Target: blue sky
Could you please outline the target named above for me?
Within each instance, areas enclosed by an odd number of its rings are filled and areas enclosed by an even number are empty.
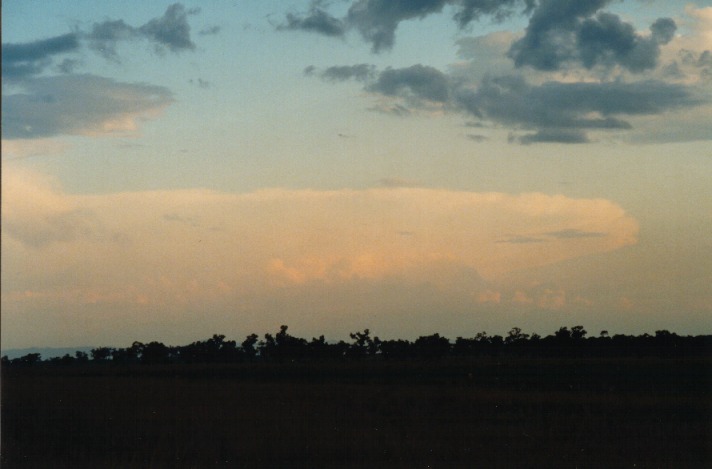
[[[351,1],[109,2],[7,1],[2,6],[3,81],[2,94],[2,348],[117,344],[146,339],[185,344],[216,332],[236,337],[272,331],[287,323],[295,334],[340,337],[365,326],[384,337],[410,337],[437,332],[451,337],[482,331],[502,334],[514,326],[545,334],[563,325],[583,324],[591,331],[708,333],[712,307],[712,195],[708,188],[712,180],[712,6],[709,2],[572,0],[478,2],[439,0],[416,2]]]

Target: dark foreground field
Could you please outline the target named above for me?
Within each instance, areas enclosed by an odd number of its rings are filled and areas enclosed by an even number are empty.
[[[419,362],[308,363],[113,367],[84,365],[65,368],[38,367],[2,369],[2,469],[21,467],[53,468],[200,467],[400,467],[404,468],[499,467],[712,467],[712,362],[708,359],[529,359],[511,357]]]

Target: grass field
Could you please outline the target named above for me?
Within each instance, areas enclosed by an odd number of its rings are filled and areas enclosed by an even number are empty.
[[[531,359],[511,357],[440,361],[253,364],[201,366],[147,366],[121,367],[84,365],[64,368],[41,367],[2,369],[2,467],[72,468],[181,467],[394,467],[398,468],[503,467],[712,467],[712,362],[708,359]]]

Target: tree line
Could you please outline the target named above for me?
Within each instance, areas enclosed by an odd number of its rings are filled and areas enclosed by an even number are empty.
[[[266,333],[261,340],[257,334],[250,334],[239,344],[234,340],[227,340],[224,335],[214,334],[211,338],[181,346],[169,346],[157,341],[146,343],[136,341],[127,348],[97,347],[88,352],[77,351],[72,355],[68,354],[43,360],[40,353],[31,353],[10,360],[6,355],[2,357],[2,366],[69,365],[92,364],[199,364],[325,360],[383,360],[444,359],[450,357],[469,357],[506,355],[556,357],[654,356],[671,357],[712,356],[712,335],[684,336],[665,330],[657,330],[653,336],[646,333],[638,336],[617,334],[611,336],[605,329],[597,336],[589,336],[583,326],[562,327],[550,335],[526,334],[518,327],[514,327],[504,336],[480,332],[469,338],[458,337],[453,341],[436,333],[419,337],[413,341],[398,339],[381,340],[367,329],[349,334],[350,341],[328,342],[323,335],[308,340],[290,335],[285,324],[274,334]]]

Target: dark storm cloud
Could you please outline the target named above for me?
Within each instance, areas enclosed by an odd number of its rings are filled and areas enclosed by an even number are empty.
[[[599,13],[596,17],[583,22],[577,34],[578,52],[584,67],[591,68],[598,64],[610,66],[618,64],[634,72],[641,72],[645,70],[655,68],[660,54],[660,45],[666,44],[673,38],[676,27],[675,23],[670,19],[658,19],[651,27],[651,35],[645,38],[637,34],[631,24],[622,22],[616,15],[605,13]]]
[[[462,108],[477,117],[494,121],[507,126],[528,130],[536,130],[540,133],[525,137],[521,143],[552,141],[567,143],[582,143],[586,141],[585,130],[604,129],[628,129],[632,126],[618,116],[649,115],[658,114],[668,110],[694,106],[702,103],[702,99],[697,97],[687,86],[650,80],[633,83],[610,82],[598,83],[573,83],[551,82],[540,85],[530,85],[519,75],[484,79],[476,91],[466,89],[457,91],[455,99]]]
[[[480,79],[481,71],[470,75],[467,67],[454,68],[451,75],[423,64],[377,71],[368,64],[331,67],[321,71],[312,66],[306,68],[305,73],[330,81],[358,80],[364,83],[364,90],[385,97],[370,109],[404,117],[420,109],[463,113],[479,118],[481,123],[511,130],[510,141],[525,144],[548,142],[575,144],[588,143],[590,131],[630,130],[633,116],[654,116],[669,111],[691,108],[711,101],[694,85],[646,79],[626,82],[624,74],[616,81],[547,82],[533,85],[526,77],[532,71],[486,76]],[[515,13],[531,15],[524,35],[509,46],[504,45],[499,53],[511,59],[515,68],[528,67],[546,72],[573,69],[580,74],[592,69],[598,78],[620,68],[640,75],[658,67],[661,47],[673,40],[677,27],[673,19],[661,18],[652,23],[647,34],[637,32],[633,25],[604,10],[612,0],[352,0],[343,19],[329,18],[339,22],[339,36],[349,29],[356,29],[376,52],[392,47],[398,23],[443,12],[447,7],[461,28],[485,15],[496,20]],[[711,56],[690,53],[679,58],[686,67],[710,67]],[[323,1],[312,3],[312,15],[301,18],[327,18]],[[669,77],[676,72],[681,78],[683,70],[675,70],[672,63],[657,76]],[[474,134],[467,137],[476,142],[484,140],[485,136]],[[292,29],[305,29],[302,23],[292,22]],[[501,70],[508,66],[498,63]]]
[[[458,24],[462,28],[484,16],[492,16],[496,20],[502,20],[510,15],[518,9],[525,13],[531,10],[534,4],[534,0],[357,0],[352,3],[345,20],[348,25],[357,29],[365,40],[372,44],[373,51],[377,52],[392,48],[395,41],[395,32],[400,22],[415,19],[422,19],[429,15],[441,12],[445,6],[452,6],[455,10],[454,19]]]
[[[533,131],[523,135],[512,134],[510,141],[525,144],[551,142],[575,144],[589,142],[588,130],[627,130],[633,127],[624,117],[660,114],[667,111],[693,107],[710,101],[692,87],[652,80],[633,82],[562,82],[554,81],[532,86],[521,74],[484,78],[475,88],[471,82],[463,85],[437,69],[419,64],[399,69],[389,68],[377,73],[372,65],[360,64],[351,66],[335,66],[319,72],[312,66],[305,68],[305,74],[318,76],[329,81],[341,81],[354,79],[365,82],[364,90],[392,99],[390,102],[381,103],[371,110],[402,116],[410,114],[413,108],[427,107],[433,103],[444,105],[446,110],[463,112],[481,119],[476,125],[482,127],[486,121],[520,131]],[[468,137],[475,141],[482,141],[486,137],[475,135]]]
[[[345,24],[340,20],[330,15],[320,8],[314,8],[306,15],[300,16],[293,14],[287,14],[285,24],[278,26],[278,29],[287,30],[300,30],[317,33],[328,36],[337,37],[344,36],[346,29]]]
[[[423,18],[432,13],[439,13],[449,1],[443,0],[357,0],[351,6],[345,20],[347,24],[356,28],[361,34],[365,40],[372,44],[373,51],[378,52],[385,49],[390,49],[394,44],[396,28],[401,21],[417,18]]]
[[[623,22],[617,15],[600,11],[613,0],[542,0],[538,3],[533,0],[354,0],[343,19],[336,18],[320,7],[318,1],[306,15],[286,14],[286,22],[277,29],[304,30],[331,36],[343,36],[348,29],[356,29],[376,53],[394,47],[396,29],[401,22],[424,18],[432,14],[441,13],[446,6],[453,7],[455,20],[461,28],[484,16],[501,20],[515,13],[532,14],[524,36],[513,44],[508,54],[517,67],[528,66],[539,70],[554,71],[569,65],[581,64],[588,68],[598,65],[609,67],[618,65],[636,73],[656,67],[661,47],[673,38],[676,28],[674,21],[668,18],[659,19],[652,24],[648,37],[638,34],[630,23]]]
[[[398,69],[389,68],[381,72],[376,81],[367,86],[366,90],[389,96],[410,96],[436,102],[447,102],[449,95],[449,81],[447,76],[435,68],[418,64],[410,67]]]
[[[529,14],[534,8],[536,4],[536,0],[470,0],[464,0],[456,3],[460,6],[454,18],[462,28],[483,16],[489,15],[493,16],[496,21],[502,21],[516,12],[520,8],[522,14]]]
[[[339,81],[354,80],[366,82],[365,90],[385,96],[415,99],[444,103],[448,101],[450,84],[447,75],[432,67],[417,64],[409,67],[397,69],[389,68],[377,73],[374,65],[366,64],[357,64],[355,65],[329,67],[320,72],[313,66],[309,66],[304,69],[305,75],[316,75],[328,81]]]
[[[608,4],[611,0],[543,0],[535,10],[526,29],[525,35],[513,44],[508,54],[517,67],[526,66],[545,71],[554,71],[579,62],[589,69],[597,65],[610,66],[618,65],[636,73],[655,68],[657,64],[661,45],[667,44],[673,37],[677,27],[672,19],[666,18],[657,19],[650,28],[651,34],[646,37],[638,34],[630,23],[623,22],[617,15],[599,11]]]
[[[517,66],[529,65],[542,70],[555,70],[559,68],[562,62],[568,60],[573,53],[570,37],[575,30],[578,22],[582,19],[590,16],[607,4],[611,0],[591,0],[587,1],[575,0],[543,0],[534,11],[526,30],[524,37],[513,44],[509,54]]]
[[[66,53],[75,52],[80,46],[77,34],[72,33],[36,41],[16,44],[12,43],[2,44],[2,73],[3,79],[16,80],[39,74],[52,63],[53,56]]]
[[[91,75],[62,75],[27,79],[23,84],[24,92],[4,95],[2,102],[3,139],[36,138],[50,137],[62,134],[93,134],[132,130],[136,120],[154,114],[172,102],[172,96],[169,90],[160,86],[120,83],[110,79]]]
[[[134,27],[127,24],[122,20],[110,20],[94,24],[91,31],[86,35],[91,47],[99,52],[107,58],[116,60],[118,57],[115,45],[121,41],[143,38],[153,42],[159,52],[166,50],[177,53],[182,51],[195,49],[195,44],[191,41],[190,28],[187,19],[188,15],[197,14],[199,10],[186,10],[182,4],[177,3],[168,7],[166,11],[162,17],[152,19],[140,27]]]
[[[403,21],[425,18],[429,15],[442,12],[444,6],[452,6],[455,10],[454,19],[461,28],[483,16],[491,16],[498,20],[504,19],[519,8],[524,12],[531,11],[535,0],[354,0],[345,17],[341,19],[334,17],[320,7],[320,2],[316,3],[306,15],[287,14],[283,25],[278,25],[278,29],[289,30],[300,30],[318,33],[328,36],[342,37],[349,29],[356,29],[366,41],[370,43],[374,52],[378,52],[392,48],[395,41],[395,33],[399,24]]]

